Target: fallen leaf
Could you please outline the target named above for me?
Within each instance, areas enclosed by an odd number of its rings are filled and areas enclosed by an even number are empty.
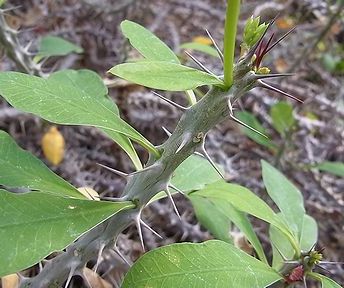
[[[245,236],[242,232],[232,231],[230,233],[233,239],[233,242],[235,246],[245,252],[250,255],[253,255],[253,248],[251,244],[250,244]]]
[[[83,274],[90,287],[95,288],[112,288],[112,285],[108,282],[101,278],[97,273],[90,269],[86,267],[83,270]]]
[[[6,276],[5,276],[1,278],[1,280],[2,288],[15,288],[19,287],[19,278],[17,274],[11,274]]]
[[[100,201],[99,194],[93,189],[89,187],[81,187],[77,188],[78,191],[86,197],[91,200],[93,200]]]
[[[60,164],[64,157],[65,147],[65,141],[63,136],[58,130],[56,126],[52,126],[48,131],[42,138],[42,148],[44,155],[49,162],[56,166],[56,165]]]
[[[212,45],[212,40],[210,38],[202,36],[196,36],[198,37],[194,37],[192,40],[192,42],[199,43],[199,44],[210,45],[208,46]]]

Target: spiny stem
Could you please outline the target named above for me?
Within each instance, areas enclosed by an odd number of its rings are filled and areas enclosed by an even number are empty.
[[[235,48],[236,36],[237,30],[237,26],[240,10],[240,0],[227,0],[227,5],[225,25],[224,42],[224,84],[227,89],[232,85],[233,81],[233,68]]]

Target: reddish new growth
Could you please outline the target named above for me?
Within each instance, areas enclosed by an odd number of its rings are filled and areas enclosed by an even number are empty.
[[[302,265],[295,267],[286,277],[285,275],[285,282],[288,284],[294,283],[300,281],[302,281],[304,277],[304,269]]]

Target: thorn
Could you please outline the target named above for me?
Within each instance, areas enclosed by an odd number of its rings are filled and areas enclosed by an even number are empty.
[[[151,170],[153,170],[157,168],[158,165],[159,167],[159,164],[153,164],[151,165],[146,167],[140,170],[138,170],[129,174],[128,176],[136,175],[141,173],[144,172]]]
[[[263,41],[262,41],[257,53],[256,52],[257,57],[254,64],[255,64],[256,67],[259,67],[264,57],[267,53],[267,51],[272,40],[274,36],[274,34],[273,32],[269,39],[265,45],[264,50],[263,47]]]
[[[162,127],[163,130],[167,135],[169,138],[172,134],[168,129],[163,126]]]
[[[204,136],[203,142],[201,147],[203,154],[203,155],[208,161],[220,176],[224,179],[225,179],[224,176],[220,170],[214,162],[210,157],[205,148],[205,138]]]
[[[124,256],[119,250],[117,246],[115,245],[113,249],[124,262],[130,267],[133,265],[124,257]]]
[[[170,200],[172,204],[173,208],[175,212],[181,221],[181,217],[176,205],[173,199],[170,191],[168,185],[165,189],[165,192]]]
[[[344,262],[339,262],[325,261],[320,261],[320,264],[325,264],[330,265],[328,264],[336,265],[334,264],[344,265]]]
[[[332,274],[329,270],[322,266],[318,264],[315,265],[315,266],[321,269],[330,274]]]
[[[181,194],[184,195],[186,194],[181,190],[172,184],[168,184],[169,187],[175,190]]]
[[[151,92],[163,100],[175,107],[184,111],[188,110],[188,108],[184,107],[183,106],[176,103],[169,99],[154,91]]]
[[[177,149],[175,153],[179,153],[177,152],[181,151],[182,148],[185,147],[185,146],[188,142],[189,138],[188,140],[188,137],[187,137],[183,139],[181,143]]]
[[[303,284],[305,288],[309,287],[307,285],[306,279],[306,276],[304,274],[303,279]]]
[[[202,153],[195,151],[196,152],[192,153],[196,155],[204,158],[205,157]]]
[[[207,68],[196,58],[187,51],[184,51],[186,55],[190,57],[203,71],[216,77],[217,77],[216,75]]]
[[[278,44],[283,40],[296,29],[296,26],[294,27],[287,32],[281,37],[273,44],[266,50],[265,54],[267,54],[269,52]]]
[[[68,288],[69,285],[74,274],[76,268],[75,267],[71,267],[71,270],[70,271],[66,282],[64,288]]]
[[[281,257],[283,259],[284,263],[291,264],[295,264],[299,263],[297,261],[289,260],[288,260],[277,246],[271,241],[272,246],[275,248]]]
[[[279,89],[266,83],[261,80],[258,81],[260,87],[271,90],[275,92],[279,93],[285,96],[301,103],[305,102],[294,96]]]
[[[205,30],[208,36],[211,40],[223,64],[224,60],[224,57],[222,52],[214,39],[210,33],[206,28]]]
[[[153,233],[155,235],[161,239],[163,239],[163,237],[154,230],[147,224],[141,219],[140,218],[140,223],[147,229]]]
[[[96,273],[98,269],[99,265],[101,261],[102,255],[102,253],[106,245],[104,244],[106,243],[101,243],[99,249],[97,258],[96,263],[93,268],[93,271]]]
[[[126,173],[112,168],[102,164],[98,163],[95,163],[100,166],[101,166],[101,167],[106,169],[122,177],[126,178],[130,175]]]
[[[264,137],[267,139],[270,139],[267,136],[259,131],[243,122],[234,116],[233,112],[233,108],[231,104],[230,99],[228,99],[228,106],[230,111],[229,116],[232,120],[239,124]]]
[[[139,236],[140,242],[143,250],[145,253],[145,249],[143,237],[140,218],[141,216],[141,209],[140,211],[137,215],[135,221],[135,222]]]
[[[266,79],[273,78],[286,77],[293,76],[296,74],[290,73],[282,73],[280,74],[255,74],[256,79]]]
[[[42,261],[38,263],[39,268],[39,272],[41,272],[43,269],[43,265]]]

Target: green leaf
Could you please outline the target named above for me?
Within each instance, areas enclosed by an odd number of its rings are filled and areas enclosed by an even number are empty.
[[[240,111],[235,113],[238,118],[238,119],[267,136],[267,132],[254,115],[246,111]],[[248,137],[252,140],[259,144],[264,146],[272,150],[276,150],[276,145],[273,143],[268,139],[249,129],[245,127],[240,126],[241,131]]]
[[[303,220],[303,225],[301,233],[300,242],[301,250],[304,251],[309,251],[318,240],[318,228],[317,223],[314,218],[306,214],[305,213]]]
[[[44,191],[49,193],[58,195],[84,199],[85,197],[75,188],[70,184],[55,174],[38,159],[28,152],[20,148],[6,132],[0,130],[0,184],[10,189],[11,188]]]
[[[83,53],[83,49],[80,47],[62,38],[55,36],[46,36],[46,37],[41,38],[39,51],[37,55],[38,59],[41,59],[45,57],[58,56],[64,56],[73,53],[73,52],[78,53]]]
[[[297,240],[293,237],[290,231],[288,226],[280,219],[266,203],[248,189],[239,185],[227,183],[220,181],[208,185],[203,189],[197,192],[197,195],[209,198],[213,198],[220,199],[224,201],[227,201],[237,209],[240,211],[247,213],[267,222],[273,225],[280,230],[287,236],[289,240],[293,242],[293,246],[296,250]]]
[[[219,55],[217,51],[212,47],[208,45],[194,42],[189,42],[181,45],[180,48],[184,49],[188,49],[193,50],[207,54],[211,56],[219,58]]]
[[[230,244],[216,240],[212,240],[200,244],[186,243],[173,244],[156,249],[145,254],[134,264],[125,277],[122,288],[139,288],[148,287],[152,288],[173,287],[221,287],[225,288],[236,287],[244,288],[261,287],[265,287],[281,279],[281,276],[269,266],[239,250]]]
[[[85,91],[75,86],[52,79],[45,79],[17,72],[2,72],[0,75],[0,93],[12,106],[23,111],[35,114],[47,120],[58,124],[71,125],[87,125],[100,128],[105,131],[121,133],[140,144],[147,149],[157,155],[159,154],[155,147],[146,139],[133,128],[118,116],[115,104],[106,97],[95,97],[90,95]]]
[[[321,281],[322,285],[322,288],[342,288],[342,286],[341,286],[333,280],[323,275],[317,273],[311,272],[312,273],[308,273],[308,274],[310,277],[319,281]]]
[[[146,59],[156,61],[166,61],[178,64],[181,64],[178,58],[172,50],[163,42],[151,32],[142,26],[136,23],[131,21],[126,20],[121,23],[121,30],[125,37],[129,40],[131,45],[141,53]]]
[[[62,86],[63,85],[69,84],[77,88],[82,90],[91,97],[99,97],[99,99],[104,98],[104,104],[109,107],[119,116],[119,112],[117,107],[108,97],[108,90],[100,76],[96,73],[90,70],[83,69],[81,70],[64,70],[56,72],[50,75],[49,79],[61,82]],[[142,169],[142,165],[140,160],[131,142],[127,137],[120,133],[100,128],[103,132],[118,144],[128,155],[135,165],[136,169]]]
[[[295,123],[295,119],[293,116],[293,109],[292,105],[287,102],[278,102],[278,103],[271,107],[270,113],[272,120],[273,127],[283,136],[287,135],[286,134],[292,127]]]
[[[151,88],[169,91],[183,91],[197,88],[197,87],[205,85],[213,85],[222,86],[223,82],[217,77],[201,71],[182,65],[164,61],[140,61],[142,62],[120,64],[110,69],[109,72],[128,81]]]
[[[201,197],[197,196],[197,193],[192,193],[189,197],[191,201],[197,218],[201,225],[205,227],[215,238],[229,243],[233,243],[229,235],[229,231],[231,226],[231,222],[229,218],[219,210],[209,198]]]
[[[272,199],[277,205],[281,212],[285,220],[293,231],[295,236],[300,239],[302,229],[303,225],[303,221],[305,213],[305,209],[303,203],[303,196],[296,186],[289,181],[284,175],[268,163],[263,160],[261,162],[262,166],[262,170],[263,180],[267,191],[269,195]]]
[[[222,178],[209,162],[205,158],[196,155],[192,155],[189,157],[180,164],[173,174],[172,177],[171,183],[177,187],[185,193],[188,193],[195,190],[199,190],[205,187],[207,184],[215,182]],[[221,168],[218,169],[222,170]]]
[[[344,163],[340,162],[333,162],[325,161],[315,165],[314,168],[318,169],[321,171],[327,172],[340,177],[344,177]]]
[[[123,209],[134,207],[128,202],[109,202],[82,200],[60,197],[46,193],[34,192],[23,194],[14,194],[0,189],[0,215],[0,239],[2,239],[0,253],[0,276],[2,276],[28,268],[50,254],[55,251],[60,251],[93,227]]]

